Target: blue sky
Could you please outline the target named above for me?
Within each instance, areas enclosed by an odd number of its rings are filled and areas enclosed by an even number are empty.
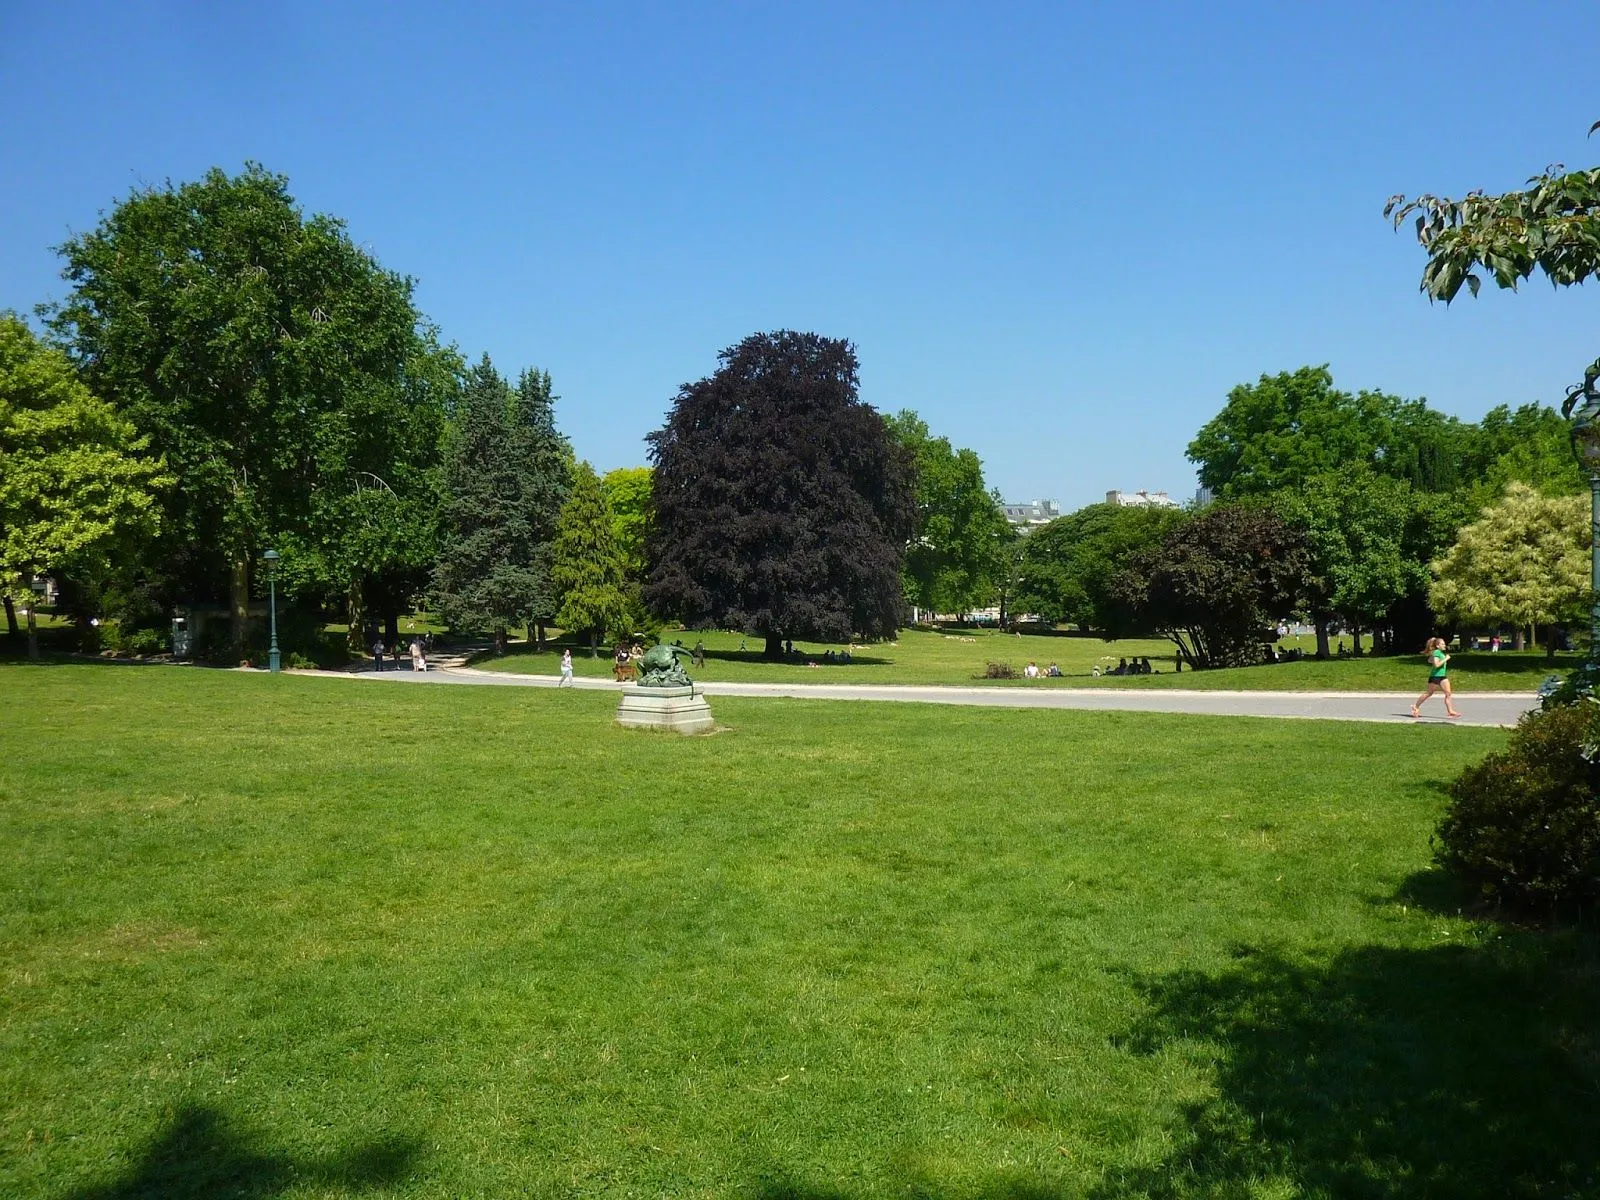
[[[508,374],[535,364],[553,373],[562,428],[599,469],[639,463],[679,384],[711,372],[718,351],[750,332],[789,326],[852,339],[862,359],[862,397],[883,410],[916,408],[936,431],[977,450],[1007,498],[1052,497],[1073,508],[1116,488],[1194,489],[1184,446],[1237,382],[1326,361],[1342,386],[1384,388],[1471,419],[1498,402],[1554,401],[1599,351],[1590,290],[1555,293],[1545,284],[1431,307],[1417,290],[1422,251],[1380,217],[1389,194],[1513,188],[1548,163],[1594,164],[1600,91],[1559,67],[1600,41],[1600,6],[1575,4],[1108,5],[836,4],[477,5],[169,4],[0,5],[0,306],[26,310],[63,292],[52,247],[135,187],[256,161],[285,174],[304,208],[339,215],[385,265],[416,277],[418,304],[470,358],[487,351]]]

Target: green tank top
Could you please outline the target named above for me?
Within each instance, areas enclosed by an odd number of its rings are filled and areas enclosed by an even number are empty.
[[[1429,659],[1431,664],[1430,679],[1435,680],[1447,678],[1447,667],[1445,652],[1441,650],[1430,651]]]

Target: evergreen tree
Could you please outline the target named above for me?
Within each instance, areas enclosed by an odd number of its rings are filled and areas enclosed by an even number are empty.
[[[599,636],[625,636],[633,608],[627,589],[624,559],[615,535],[613,514],[600,480],[588,462],[579,462],[573,472],[569,498],[560,513],[554,548],[553,577],[560,604],[555,620],[564,629],[588,633],[591,653],[595,653]]]
[[[646,601],[691,623],[734,627],[766,637],[766,655],[778,658],[784,637],[842,641],[853,635],[891,636],[903,615],[901,561],[915,518],[913,456],[893,439],[880,415],[857,397],[857,359],[849,342],[784,330],[752,336],[722,353],[716,374],[681,388],[665,427],[649,436],[655,469],[657,528],[647,555],[653,564]]]
[[[569,451],[555,428],[549,375],[525,371],[514,392],[485,355],[468,373],[447,466],[447,492],[441,522],[441,553],[433,574],[433,594],[442,615],[452,627],[492,629],[498,649],[502,651],[509,626],[534,623],[551,615],[556,597],[549,572],[557,518],[566,495]]]

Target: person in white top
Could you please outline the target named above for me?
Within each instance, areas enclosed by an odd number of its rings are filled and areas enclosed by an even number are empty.
[[[573,663],[570,649],[563,652],[560,668],[561,677],[558,683],[558,687],[573,684]]]
[[[1030,660],[1024,671],[1025,678],[1037,678],[1039,675],[1039,669],[1034,661]]]

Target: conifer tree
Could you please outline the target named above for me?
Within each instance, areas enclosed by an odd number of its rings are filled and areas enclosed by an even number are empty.
[[[560,514],[554,549],[553,579],[561,602],[555,620],[564,629],[587,632],[592,654],[597,653],[597,639],[602,635],[624,635],[632,611],[623,556],[615,536],[613,515],[600,479],[586,461],[574,467],[569,497]]]
[[[549,616],[556,600],[549,569],[557,519],[566,495],[569,450],[555,428],[549,376],[539,372],[525,372],[514,392],[486,356],[469,372],[448,463],[447,494],[442,520],[442,551],[434,572],[434,599],[451,627],[492,629],[498,650],[503,650],[508,627],[534,623]]]

